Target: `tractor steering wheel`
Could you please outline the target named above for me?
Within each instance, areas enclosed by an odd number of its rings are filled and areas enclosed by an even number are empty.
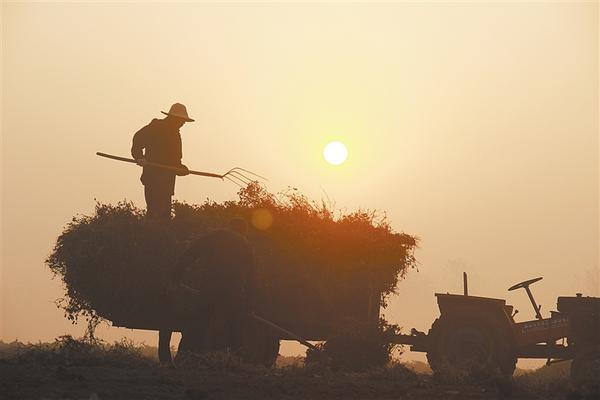
[[[543,277],[539,277],[535,278],[518,283],[512,286],[508,289],[508,291],[512,291],[518,289],[527,287],[530,285],[543,279]]]

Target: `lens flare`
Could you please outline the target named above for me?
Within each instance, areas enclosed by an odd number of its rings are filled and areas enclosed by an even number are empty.
[[[270,228],[273,223],[273,216],[270,211],[264,208],[260,208],[252,212],[251,222],[254,228],[258,230],[266,230]]]

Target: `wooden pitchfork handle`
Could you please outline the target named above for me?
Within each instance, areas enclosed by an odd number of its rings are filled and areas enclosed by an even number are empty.
[[[261,323],[266,325],[290,337],[294,340],[311,349],[319,352],[319,348],[305,339],[298,335],[278,325],[273,322],[251,312],[246,314],[248,316]],[[202,292],[199,290],[191,287],[182,283],[178,283],[179,287],[194,295],[202,295]]]
[[[258,321],[280,332],[285,334],[301,344],[313,350],[318,351],[319,348],[296,334],[270,321],[253,313],[250,313],[249,316]]]
[[[186,171],[184,169],[172,166],[157,163],[146,161],[144,165],[180,172],[185,173]],[[138,164],[135,159],[117,156],[104,153],[100,152],[96,152],[96,155],[107,158],[115,160]],[[213,173],[204,172],[198,171],[188,170],[189,174],[217,178],[224,179],[225,176]]]

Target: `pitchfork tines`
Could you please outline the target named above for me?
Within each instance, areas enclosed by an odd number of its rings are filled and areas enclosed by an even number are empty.
[[[262,176],[247,170],[240,167],[234,167],[221,176],[224,179],[226,179],[241,187],[246,186],[253,182],[261,180],[267,181],[267,179]]]

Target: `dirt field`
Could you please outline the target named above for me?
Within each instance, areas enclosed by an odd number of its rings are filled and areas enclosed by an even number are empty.
[[[570,389],[564,364],[515,377],[512,382],[489,382],[485,384],[441,383],[428,374],[417,373],[401,364],[363,373],[334,372],[322,367],[305,367],[297,364],[297,360],[281,359],[278,368],[270,369],[248,365],[223,355],[215,355],[191,361],[188,365],[177,368],[158,366],[155,360],[146,355],[151,349],[136,348],[127,344],[112,346],[99,350],[81,346],[75,341],[59,348],[54,345],[25,346],[20,344],[0,344],[0,399],[249,399],[465,399],[590,399],[598,397],[583,396]]]

